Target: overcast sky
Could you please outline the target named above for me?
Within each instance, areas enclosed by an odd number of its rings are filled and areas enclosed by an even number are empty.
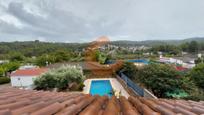
[[[170,39],[181,39],[195,37],[204,37],[204,0],[0,0],[0,41],[26,41],[35,40],[57,42],[85,42],[93,40],[100,36],[108,36],[112,40],[133,40],[137,41],[159,39],[163,40]]]

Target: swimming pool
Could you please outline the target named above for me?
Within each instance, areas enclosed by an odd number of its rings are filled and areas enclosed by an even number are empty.
[[[147,65],[149,62],[146,60],[140,59],[136,59],[134,60],[127,60],[127,62],[138,63],[142,63]]]
[[[131,59],[129,60],[124,60],[125,62],[138,63],[142,63],[148,65],[149,63],[149,61],[144,59]],[[109,60],[105,63],[108,64],[113,64],[117,61],[113,60]]]
[[[111,94],[112,90],[112,87],[110,81],[111,80],[93,80],[91,81],[90,94],[93,95],[98,95],[102,96],[106,95],[110,97],[112,96],[112,92]]]

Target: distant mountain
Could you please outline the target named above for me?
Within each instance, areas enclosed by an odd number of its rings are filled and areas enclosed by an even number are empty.
[[[191,38],[180,40],[154,40],[138,41],[132,41],[124,40],[116,41],[112,41],[111,44],[119,46],[139,46],[143,45],[148,46],[160,45],[165,44],[177,45],[187,42],[196,41],[200,43],[200,42],[204,42],[204,37],[194,37],[196,38]]]
[[[204,42],[204,37],[193,37],[195,38],[190,38],[182,40],[185,42],[195,41],[200,42]]]
[[[18,41],[14,42],[0,42],[0,52],[1,50],[1,46],[9,47],[12,48],[13,46],[14,50],[17,46],[17,48],[22,47],[35,47],[39,48],[43,46],[58,47],[74,49],[81,49],[87,47],[87,45],[91,42],[83,43],[62,43],[46,42],[42,42],[37,40],[35,41],[26,41],[22,42]],[[114,45],[121,46],[143,46],[141,45],[150,46],[166,44],[178,45],[187,42],[196,41],[200,43],[203,42],[204,42],[204,37],[193,37],[195,38],[191,38],[180,40],[154,40],[136,41],[122,40],[116,41],[112,41],[109,43]]]

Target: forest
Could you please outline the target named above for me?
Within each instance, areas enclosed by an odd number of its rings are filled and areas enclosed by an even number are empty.
[[[86,48],[88,47],[89,43],[61,43],[43,42],[36,40],[37,41],[17,42],[0,42],[0,60],[7,60],[12,61],[10,62],[17,61],[23,63],[34,63],[37,65],[41,66],[45,66],[46,64],[66,61],[83,61],[85,53]],[[115,50],[113,49],[106,49],[106,51],[100,51],[96,52],[96,56],[100,59],[97,60],[104,62],[103,63],[108,59],[110,60],[114,59],[132,58],[140,58],[144,57],[143,54],[144,53],[148,52],[153,54],[153,55],[157,57],[159,55],[158,52],[162,52],[164,55],[171,56],[180,56],[183,52],[187,52],[194,55],[197,55],[197,53],[202,53],[203,50],[204,52],[204,42],[199,42],[195,40],[196,41],[182,42],[182,43],[178,45],[170,44],[173,42],[169,42],[169,44],[166,44],[154,45],[147,49],[143,50],[138,50],[133,52],[127,48],[131,46],[124,46],[130,42],[122,42],[118,41],[118,45],[119,48]],[[108,53],[112,50],[114,51],[114,55],[104,55],[104,53],[106,54],[110,54]],[[115,45],[116,41],[114,42],[110,42],[109,44],[118,46],[117,45]],[[142,43],[144,42],[139,42]]]

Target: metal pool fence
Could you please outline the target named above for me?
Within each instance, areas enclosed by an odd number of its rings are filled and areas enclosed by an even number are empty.
[[[140,96],[144,96],[144,89],[140,87],[126,76],[126,75],[121,72],[120,71],[119,76],[124,82],[125,82],[128,87],[132,88],[134,92],[135,92]]]

